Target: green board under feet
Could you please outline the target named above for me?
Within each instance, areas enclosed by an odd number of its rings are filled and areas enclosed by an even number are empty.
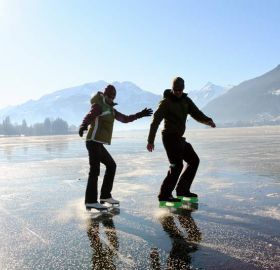
[[[185,203],[183,202],[197,203],[198,201],[198,197],[191,197],[177,196],[177,198],[181,199],[182,202]]]
[[[159,207],[163,208],[166,207],[178,208],[182,206],[182,202],[172,202],[164,201],[160,201],[159,203]]]

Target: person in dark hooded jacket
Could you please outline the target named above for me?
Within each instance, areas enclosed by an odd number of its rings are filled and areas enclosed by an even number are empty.
[[[119,204],[119,201],[112,198],[111,193],[116,170],[116,163],[104,146],[104,144],[110,145],[112,136],[114,121],[115,119],[121,122],[126,123],[131,122],[140,118],[152,115],[152,109],[145,108],[142,111],[132,115],[125,115],[117,111],[114,107],[117,104],[113,102],[116,96],[116,88],[112,85],[108,85],[103,92],[98,92],[91,100],[92,107],[86,116],[85,116],[79,129],[79,134],[82,138],[84,130],[88,130],[86,138],[86,146],[88,151],[90,168],[85,196],[85,205],[87,209],[94,208],[101,210],[108,209],[103,204],[107,202],[111,204]],[[103,163],[106,167],[105,173],[101,189],[100,198],[100,204],[97,199],[98,193],[97,185],[100,172],[100,163]]]
[[[158,198],[160,202],[172,202],[176,203],[180,202],[182,197],[186,197],[197,198],[197,194],[190,192],[191,185],[195,176],[199,163],[199,159],[191,144],[187,142],[183,136],[186,128],[186,124],[187,116],[190,115],[197,121],[214,128],[216,126],[212,119],[208,117],[200,111],[190,98],[183,91],[185,87],[184,80],[180,77],[176,77],[173,82],[172,89],[165,90],[164,97],[160,102],[158,109],[154,113],[152,122],[150,128],[148,139],[147,150],[151,152],[154,150],[154,141],[158,127],[164,118],[164,127],[162,131],[162,139],[170,164],[170,168],[161,186]],[[172,193],[176,186],[177,199],[173,197]],[[188,164],[183,171],[183,160]]]

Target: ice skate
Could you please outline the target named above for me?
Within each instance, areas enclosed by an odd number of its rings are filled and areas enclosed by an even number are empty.
[[[108,207],[107,207],[103,205],[98,202],[94,203],[87,203],[85,204],[87,212],[88,211],[92,210],[90,209],[95,209],[101,212],[108,212]]]
[[[100,203],[104,205],[104,204],[108,204],[113,207],[119,207],[120,205],[120,201],[116,200],[111,197],[111,198],[104,199],[100,199]]]
[[[177,194],[177,198],[182,200],[183,203],[198,203],[198,195],[194,193],[190,192],[186,192],[188,193],[181,194]]]

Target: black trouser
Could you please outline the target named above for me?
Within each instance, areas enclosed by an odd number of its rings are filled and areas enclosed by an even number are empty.
[[[170,164],[170,168],[161,186],[160,192],[158,197],[161,199],[167,198],[172,195],[172,193],[177,183],[176,191],[177,195],[183,195],[188,193],[198,168],[199,164],[199,158],[195,152],[191,144],[185,141],[185,138],[173,136],[163,135],[162,138],[163,142]],[[187,162],[187,165],[183,171],[183,161]]]
[[[112,198],[111,193],[113,187],[113,183],[116,170],[116,164],[111,156],[102,143],[91,141],[87,141],[86,144],[89,156],[89,163],[90,167],[87,186],[85,196],[85,203],[93,203],[97,202],[98,190],[98,177],[100,173],[100,163],[103,163],[106,167],[105,173],[101,189],[100,199]]]

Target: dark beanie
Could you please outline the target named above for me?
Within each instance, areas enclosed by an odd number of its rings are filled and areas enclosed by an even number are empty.
[[[179,85],[184,84],[184,80],[180,77],[175,77],[177,78],[174,78],[172,86],[173,89],[175,85]]]
[[[109,84],[105,89],[104,91],[104,95],[113,95],[111,94],[115,95],[116,94],[116,90],[114,86]]]

